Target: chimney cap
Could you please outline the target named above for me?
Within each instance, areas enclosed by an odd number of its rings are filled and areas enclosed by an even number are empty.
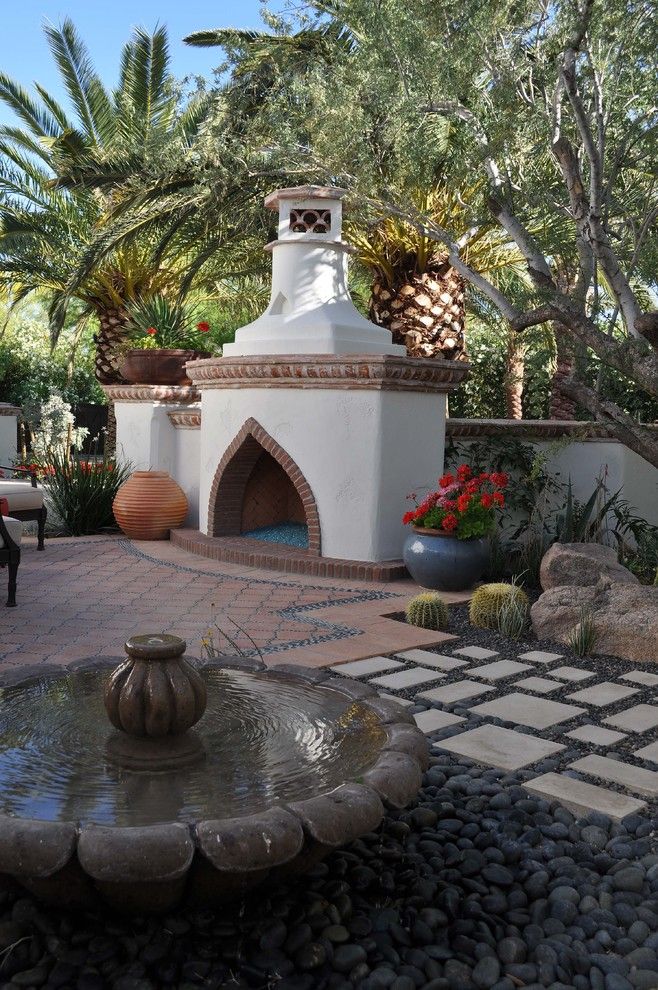
[[[281,200],[290,199],[294,200],[305,199],[317,199],[340,200],[347,194],[348,190],[344,188],[335,186],[303,185],[302,186],[290,187],[275,190],[265,197],[264,204],[268,209],[277,210]]]

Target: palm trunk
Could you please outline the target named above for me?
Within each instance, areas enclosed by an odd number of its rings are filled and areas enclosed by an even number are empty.
[[[554,322],[552,326],[555,338],[557,354],[557,360],[555,372],[552,379],[549,403],[549,419],[563,421],[574,420],[576,415],[576,403],[560,390],[560,382],[573,376],[575,365],[575,351],[571,337],[562,325]]]
[[[465,284],[461,275],[445,260],[433,266],[431,270],[420,274],[398,273],[392,287],[377,277],[373,283],[369,309],[370,320],[391,330],[393,342],[405,345],[409,356],[463,361],[466,357],[465,338]]]
[[[521,334],[511,332],[508,340],[506,366],[505,386],[506,414],[509,419],[519,420],[523,418],[522,402],[524,382],[525,358],[525,348]]]
[[[96,346],[95,371],[97,380],[102,384],[118,384],[123,381],[119,368],[121,358],[119,347],[124,337],[127,320],[126,311],[116,306],[115,308],[98,308],[97,313],[100,325],[99,330],[94,339]],[[116,421],[113,401],[108,400],[108,421],[105,435],[104,452],[105,458],[114,458],[116,451]]]

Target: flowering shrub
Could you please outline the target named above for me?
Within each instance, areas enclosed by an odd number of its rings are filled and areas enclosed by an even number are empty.
[[[493,529],[497,510],[502,509],[506,503],[503,491],[510,480],[504,472],[483,472],[475,476],[468,465],[462,464],[453,473],[447,473],[438,479],[438,489],[427,495],[419,504],[414,493],[407,497],[414,502],[415,508],[405,513],[402,520],[404,524],[454,535],[460,539],[482,537]]]
[[[96,533],[115,526],[112,504],[119,487],[129,477],[131,470],[130,465],[118,465],[112,461],[75,460],[56,454],[39,466],[38,472],[45,490],[49,504],[58,520],[65,535],[77,536]]]

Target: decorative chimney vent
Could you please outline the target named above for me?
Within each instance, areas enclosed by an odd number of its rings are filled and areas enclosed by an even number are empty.
[[[265,313],[252,323],[236,331],[235,343],[224,345],[224,357],[255,355],[352,354],[406,355],[405,347],[392,344],[390,331],[365,320],[353,305],[347,285],[347,256],[351,249],[341,240],[342,202],[347,190],[336,187],[303,186],[277,190],[265,198],[265,206],[279,212],[278,239],[265,247],[272,252],[272,285],[270,303]]]

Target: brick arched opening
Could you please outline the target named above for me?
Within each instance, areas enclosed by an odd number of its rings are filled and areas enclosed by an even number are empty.
[[[249,418],[224,453],[216,471],[210,493],[208,518],[210,536],[236,536],[248,529],[278,521],[292,521],[305,522],[308,529],[308,553],[319,557],[321,550],[320,521],[316,503],[311,489],[297,464],[254,418]],[[275,513],[288,515],[289,519],[265,518],[265,503]],[[259,490],[267,491],[267,497],[259,501]]]

